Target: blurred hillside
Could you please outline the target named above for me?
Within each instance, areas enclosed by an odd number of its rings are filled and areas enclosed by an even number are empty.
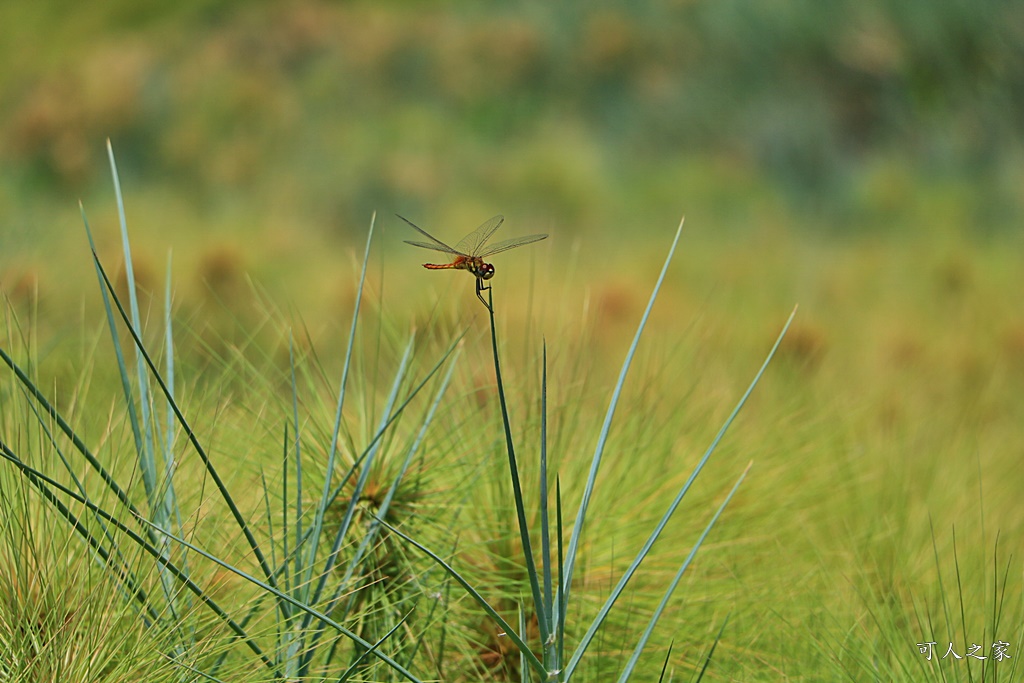
[[[110,197],[102,141],[110,136],[136,206],[173,206],[184,224],[244,223],[251,229],[285,217],[314,231],[361,230],[372,211],[465,220],[467,229],[499,210],[569,231],[639,229],[653,220],[670,225],[683,211],[725,230],[774,221],[833,231],[935,229],[937,220],[953,229],[987,233],[1019,227],[1024,183],[1024,5],[1011,1],[925,0],[628,3],[526,2],[482,7],[472,3],[184,2],[166,6],[114,0],[103,3],[5,3],[0,10],[0,135],[5,163],[0,174],[0,250],[7,253],[47,232],[37,207]]]

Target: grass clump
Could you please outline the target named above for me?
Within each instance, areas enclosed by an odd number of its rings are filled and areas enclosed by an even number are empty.
[[[512,331],[535,324],[504,301],[466,299],[487,321],[487,340],[437,308],[407,334],[385,316],[385,296],[367,278],[375,223],[356,262],[348,335],[335,351],[323,354],[304,325],[284,325],[270,307],[240,314],[230,335],[189,327],[187,315],[172,305],[170,277],[156,293],[156,268],[135,269],[118,187],[123,267],[117,276],[94,251],[104,334],[81,327],[82,354],[54,373],[52,350],[22,318],[31,296],[8,306],[0,358],[7,369],[0,384],[0,505],[0,677],[12,680],[534,680],[861,680],[1015,680],[1023,619],[1016,518],[1004,513],[1015,473],[996,474],[995,442],[1017,443],[1010,409],[998,402],[1019,369],[1014,322],[1008,321],[985,342],[1000,353],[988,359],[959,336],[933,343],[923,322],[942,314],[965,330],[978,320],[969,293],[1014,272],[979,268],[970,258],[937,253],[931,280],[900,288],[891,263],[874,251],[863,255],[896,301],[932,301],[894,328],[864,316],[865,337],[853,337],[836,324],[841,310],[861,308],[850,265],[831,252],[827,286],[813,291],[812,309],[782,340],[766,312],[785,287],[759,288],[760,309],[742,326],[726,328],[688,292],[654,302],[668,280],[677,237],[647,305],[624,286],[604,282],[577,350],[557,342],[514,347]],[[1011,659],[964,666],[922,662],[916,642],[1008,642]],[[700,280],[720,270],[723,296],[763,278],[761,256],[706,263],[698,242],[682,277]],[[773,381],[751,394],[765,367],[740,384],[720,358],[746,357],[756,347],[779,352]],[[698,345],[659,339],[638,353],[644,331],[682,313],[704,321]],[[713,454],[729,465],[753,452],[766,453],[753,477],[706,466]],[[236,273],[227,287],[210,265],[211,292],[237,311],[242,293]],[[961,452],[973,443],[979,455],[973,464],[947,457],[944,468],[924,469],[930,457]],[[858,382],[879,402],[866,405],[834,389]],[[974,471],[978,503],[949,494]],[[722,438],[742,406],[755,428]],[[616,374],[598,359],[629,345]],[[921,368],[951,368],[919,386],[910,381]],[[958,428],[949,432],[919,418],[926,409]],[[971,419],[991,427],[975,443]],[[705,379],[676,373],[679,365],[700,369]],[[988,365],[1007,370],[986,381]],[[95,394],[115,396],[103,410]],[[849,369],[835,363],[856,353]]]
[[[288,373],[262,377],[237,356],[225,376],[251,390],[285,392],[263,404],[243,439],[256,457],[245,474],[227,469],[210,443],[215,427],[201,415],[208,399],[182,392],[168,276],[159,336],[145,329],[117,172],[111,152],[122,234],[124,277],[115,285],[94,249],[93,257],[120,386],[120,410],[110,416],[100,442],[65,409],[76,401],[48,399],[35,375],[4,350],[1,357],[10,371],[9,399],[24,408],[5,414],[4,430],[36,434],[31,440],[2,440],[9,517],[3,544],[5,601],[0,621],[13,658],[3,663],[10,676],[127,676],[138,661],[161,671],[220,680],[427,680],[485,672],[529,680],[579,680],[580,664],[596,636],[609,627],[607,617],[753,388],[753,383],[597,613],[580,621],[568,605],[584,585],[579,570],[592,497],[626,377],[680,234],[681,225],[622,368],[596,443],[593,457],[572,525],[564,514],[561,483],[548,464],[547,350],[541,368],[538,461],[529,467],[540,479],[524,488],[501,367],[493,301],[488,302],[495,381],[516,521],[501,562],[518,577],[501,587],[493,606],[459,570],[458,517],[429,510],[432,483],[423,447],[453,376],[461,335],[454,336],[433,366],[421,371],[414,362],[416,337],[409,335],[380,401],[362,396],[358,430],[351,425],[352,375],[362,374],[362,389],[375,396],[379,366],[367,374],[357,332],[373,227],[371,223],[340,382],[330,412],[324,413],[323,367],[298,360],[289,335]],[[739,485],[738,480],[681,564],[622,667],[620,681],[628,679],[684,571]],[[87,674],[73,667],[78,639],[56,654],[52,647],[83,627],[107,642]],[[55,590],[53,563],[60,554],[103,589],[103,599],[72,581]],[[65,532],[60,553],[37,551],[33,519]],[[465,590],[476,606],[466,612],[479,633],[466,635],[456,592]],[[276,439],[264,420],[274,406],[282,418]],[[269,437],[277,442],[277,454],[263,446],[253,439]],[[215,409],[229,416],[236,408],[229,402]],[[468,483],[468,495],[479,495],[479,484]],[[437,565],[425,564],[418,551],[425,551]],[[56,452],[56,460],[36,456]]]

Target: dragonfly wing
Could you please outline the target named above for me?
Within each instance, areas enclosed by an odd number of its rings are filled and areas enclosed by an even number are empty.
[[[485,249],[477,256],[482,257],[487,257],[492,255],[547,238],[548,234],[536,234],[515,238],[513,238],[496,243]]]
[[[414,246],[446,253],[454,255],[460,255],[452,249],[444,245],[406,240],[402,240],[406,243]]]
[[[429,240],[429,243],[409,241],[405,240],[406,243],[416,246],[452,254],[461,254],[457,250],[442,242],[423,230],[413,223],[400,215],[395,215],[405,222],[414,229]]]
[[[479,256],[485,244],[504,221],[503,215],[497,215],[482,224],[476,229],[457,243],[455,249],[460,253],[472,256]]]

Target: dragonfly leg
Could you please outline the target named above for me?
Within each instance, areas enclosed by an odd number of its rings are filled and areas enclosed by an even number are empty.
[[[478,297],[485,307],[491,312],[491,307],[483,297],[482,295],[482,291],[491,289],[490,285],[484,286],[484,281],[478,277],[476,280],[476,293]]]

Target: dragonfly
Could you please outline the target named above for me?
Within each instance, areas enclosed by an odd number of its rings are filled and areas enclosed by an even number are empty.
[[[426,238],[427,242],[403,240],[410,245],[445,253],[452,258],[451,262],[444,264],[427,263],[422,265],[428,269],[460,269],[469,271],[476,279],[476,295],[489,311],[490,307],[482,296],[482,292],[491,288],[483,283],[491,279],[495,272],[493,265],[483,260],[487,257],[547,238],[548,234],[536,234],[504,240],[487,246],[487,242],[504,222],[504,217],[500,214],[488,220],[458,242],[454,248],[434,237],[401,215],[395,214],[401,219]]]

